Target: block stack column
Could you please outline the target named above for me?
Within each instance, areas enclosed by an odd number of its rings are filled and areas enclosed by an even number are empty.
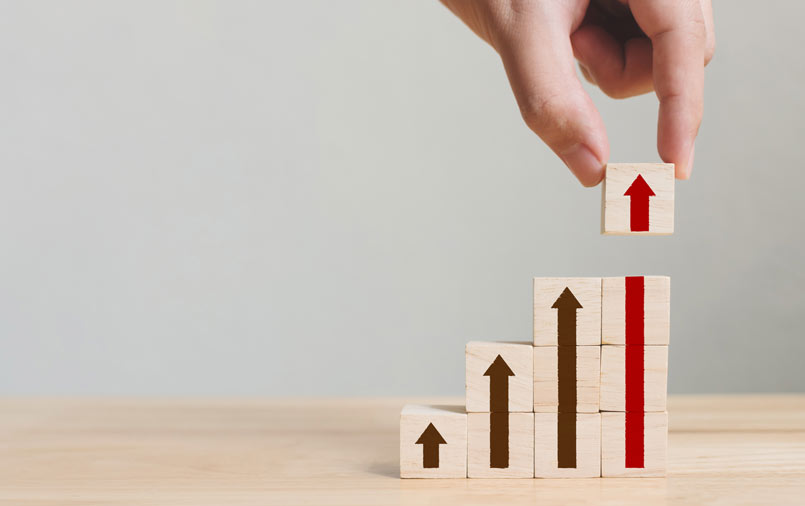
[[[529,342],[475,342],[466,344],[466,403],[468,434],[468,478],[530,478],[534,476],[533,459],[534,444],[533,391],[533,348]]]
[[[670,327],[670,278],[662,276],[629,276],[631,277],[604,278],[602,284],[602,333],[601,376],[602,446],[602,475],[606,477],[637,476],[665,476],[666,464],[668,419],[666,397],[668,350]]]
[[[572,477],[600,477],[600,419],[599,408],[601,317],[601,278],[534,278],[534,360],[535,476],[545,478]]]

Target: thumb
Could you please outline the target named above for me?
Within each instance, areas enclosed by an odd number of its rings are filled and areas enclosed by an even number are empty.
[[[500,54],[521,113],[526,123],[563,161],[584,186],[595,186],[603,178],[605,164],[609,155],[609,147],[602,119],[577,77],[570,38],[570,20],[564,26],[556,21],[556,16],[538,12],[528,19],[519,19],[510,25],[503,36],[497,38],[494,45]]]

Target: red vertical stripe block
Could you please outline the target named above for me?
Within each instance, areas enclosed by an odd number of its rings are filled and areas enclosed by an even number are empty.
[[[644,277],[625,277],[625,407],[626,411],[625,420],[625,468],[644,468],[644,462],[644,344]]]

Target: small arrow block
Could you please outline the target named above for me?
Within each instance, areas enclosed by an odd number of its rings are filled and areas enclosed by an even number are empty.
[[[467,413],[468,441],[468,478],[534,478],[534,413],[524,413]],[[506,454],[502,464],[496,461],[494,454],[502,451]],[[502,424],[506,427],[505,434],[495,434]]]
[[[662,477],[666,475],[668,425],[668,412],[640,413],[604,412],[601,416],[601,469],[603,477]]]
[[[535,413],[535,478],[588,478],[601,476],[601,413],[595,413],[561,414],[557,413]],[[571,448],[563,448],[567,443],[558,439],[558,423],[575,423],[575,431],[576,437]],[[568,451],[573,452],[574,461],[572,466],[560,465],[559,460],[559,454]],[[561,421],[560,416],[566,419]]]
[[[668,345],[670,336],[670,276],[631,276],[627,277],[602,278],[601,337],[603,344],[629,345]]]
[[[602,234],[611,235],[671,235],[674,230],[674,165],[659,163],[615,163],[607,165],[602,190]]]
[[[534,277],[533,282],[533,346],[554,346],[561,345],[571,339],[578,346],[597,346],[601,344],[601,278],[593,277],[588,278]]]
[[[627,352],[638,352],[637,363],[629,365],[639,368],[635,375],[635,380],[643,384],[632,386],[638,390],[636,402],[638,410],[646,412],[662,412],[667,410],[668,346],[650,346],[634,347],[606,345],[601,347],[601,376],[600,407],[601,411],[627,411],[626,404],[626,380],[634,376],[626,373]]]
[[[529,342],[489,342],[473,341],[466,344],[466,412],[533,412],[533,348]]]
[[[462,406],[436,406],[406,405],[401,412],[400,423],[400,478],[467,478],[467,416]]]
[[[559,411],[559,358],[560,346],[546,347],[533,347],[534,355],[534,411],[538,413],[554,413]],[[575,382],[576,394],[576,404],[574,412],[583,413],[599,413],[599,394],[601,378],[600,371],[601,346],[576,346],[571,349],[575,350],[576,374]]]

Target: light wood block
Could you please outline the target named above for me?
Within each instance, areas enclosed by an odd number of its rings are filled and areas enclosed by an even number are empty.
[[[668,345],[670,334],[670,277],[664,276],[643,276],[631,278],[642,278],[643,291],[636,290],[634,283],[629,281],[624,277],[610,277],[602,279],[602,314],[601,327],[603,344],[612,344],[621,345],[628,344],[626,338],[627,302],[627,285],[629,285],[629,299],[638,301],[642,296],[642,323],[643,345]]]
[[[599,409],[599,396],[601,377],[600,346],[576,346],[576,413],[597,413]],[[533,408],[534,412],[553,413],[558,412],[558,381],[558,357],[559,347],[534,347],[534,403]]]
[[[406,405],[401,412],[400,421],[400,478],[466,478],[467,462],[467,416],[462,406],[436,406]]]
[[[533,334],[535,346],[559,346],[559,311],[568,311],[571,318],[575,308],[575,345],[601,345],[601,278],[537,278],[533,280],[534,295],[533,300]],[[569,289],[577,304],[569,297],[560,298],[565,289]]]
[[[467,413],[468,435],[468,478],[534,478],[534,413]],[[492,449],[490,448],[492,440],[500,441],[500,431],[493,435],[493,430],[500,429],[503,423],[498,423],[496,428],[491,427],[495,417],[500,422],[508,421],[508,455],[505,461],[506,467],[492,467]],[[499,451],[503,449],[499,445],[495,450]],[[498,459],[497,464],[502,464]]]
[[[607,165],[605,177],[602,187],[602,233],[609,235],[668,235],[674,232],[674,165],[658,163],[618,163]]]
[[[661,477],[666,475],[668,424],[667,412],[655,413],[643,413],[643,436],[642,467],[626,467],[626,437],[625,433],[626,417],[633,414],[611,412],[601,413],[602,421],[602,477]],[[633,415],[641,415],[639,412]],[[639,451],[635,454],[640,455]]]
[[[520,412],[531,412],[533,408],[533,348],[529,342],[489,342],[473,341],[466,344],[466,412],[486,412],[497,411]],[[493,382],[500,387],[505,387],[507,391],[507,399],[495,407],[490,404],[491,389]],[[496,361],[499,355],[505,364]]]
[[[626,346],[605,345],[601,347],[601,376],[600,411],[626,411],[625,395],[626,391]],[[667,409],[668,346],[643,346],[643,411],[652,412],[661,412]]]
[[[560,414],[556,413],[535,413],[535,478],[588,478],[601,476],[601,413],[581,413],[569,416],[575,416],[575,458],[574,467],[559,467],[559,453],[569,449],[559,448],[558,435],[559,426],[558,422]],[[567,462],[563,462],[563,466],[567,466]]]

